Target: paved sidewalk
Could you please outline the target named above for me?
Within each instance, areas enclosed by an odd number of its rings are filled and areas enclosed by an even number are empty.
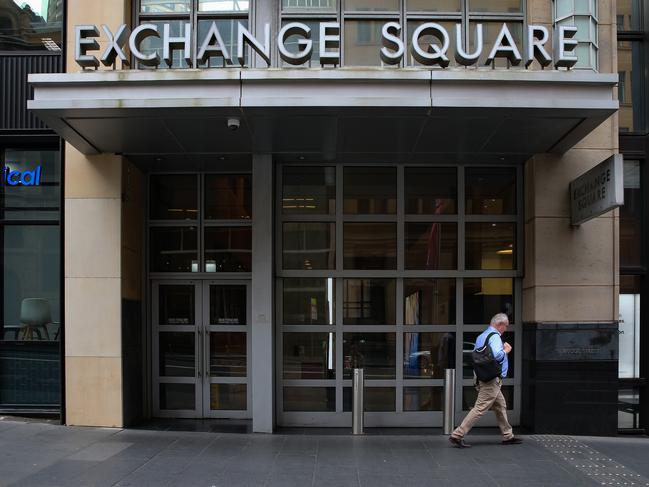
[[[474,448],[462,450],[451,447],[446,438],[439,434],[369,434],[360,438],[344,434],[317,434],[304,430],[297,434],[266,435],[226,433],[161,431],[154,429],[121,429],[65,427],[45,422],[29,422],[0,418],[0,485],[52,487],[98,486],[205,487],[281,486],[372,487],[392,486],[405,487],[434,486],[544,486],[649,485],[649,438],[598,438],[551,436],[524,436],[524,445],[502,446],[497,431],[477,431],[469,437]]]

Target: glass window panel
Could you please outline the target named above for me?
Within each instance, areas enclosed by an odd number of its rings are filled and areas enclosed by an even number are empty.
[[[140,4],[140,13],[151,13],[162,14],[169,13],[169,14],[190,12],[191,6],[191,0],[139,0]]]
[[[59,151],[9,150],[5,150],[4,173],[2,180],[2,190],[4,197],[2,208],[3,218],[8,220],[19,219],[38,219],[57,220],[59,216],[60,194],[60,156]],[[10,184],[19,180],[19,184]]]
[[[283,387],[283,410],[287,412],[292,411],[319,412],[335,412],[335,387]]]
[[[225,63],[223,57],[217,56],[211,56],[206,63],[198,63],[202,67],[208,66],[211,67],[222,67],[230,65],[239,65],[237,58],[236,60],[237,50],[237,44],[238,24],[240,23],[246,28],[248,28],[248,19],[203,19],[198,21],[197,40],[199,50],[212,24],[216,24],[217,28],[232,62],[231,64]],[[247,61],[249,51],[248,47],[244,51],[244,56]]]
[[[199,0],[199,11],[204,12],[230,13],[249,12],[249,0]]]
[[[434,222],[430,223],[405,223],[405,269],[411,269],[449,270],[457,269],[457,223],[450,223]]]
[[[195,289],[194,285],[176,284],[178,285],[160,285],[158,290],[159,296],[159,312],[158,325],[195,325]]]
[[[464,278],[464,322],[468,324],[488,324],[494,315],[501,312],[505,313],[509,318],[510,323],[514,323],[513,279],[509,278]]]
[[[364,412],[394,412],[396,409],[396,393],[395,388],[389,387],[365,387],[364,392]],[[353,405],[352,387],[345,387],[343,390],[343,411],[347,412],[352,411]]]
[[[478,394],[476,389],[472,386],[464,386],[463,389],[462,405],[463,411],[467,411],[471,409],[474,405]],[[514,387],[510,385],[504,385],[501,387],[501,391],[505,399],[507,406],[507,410],[513,410],[514,404]]]
[[[194,377],[195,373],[195,332],[159,332],[159,375],[167,377]]]
[[[252,215],[252,175],[205,175],[205,219],[250,219]]]
[[[162,383],[159,388],[160,400],[160,409],[165,410],[195,410],[195,384],[171,383]]]
[[[345,11],[399,11],[399,0],[344,0]]]
[[[403,411],[442,411],[442,406],[443,388],[439,387],[403,387]]]
[[[500,32],[503,22],[481,22],[483,25],[483,49],[481,55],[478,60],[477,66],[484,66],[492,48],[495,44],[496,39]],[[523,34],[523,26],[522,22],[506,22],[507,26],[521,55],[524,56],[523,44],[522,40]],[[470,23],[469,40],[470,52],[475,52],[475,23]],[[495,67],[502,68],[510,68],[509,60],[503,58],[495,58],[494,63]]]
[[[352,379],[353,368],[364,368],[364,379],[373,379],[382,380],[395,378],[396,370],[396,338],[395,333],[343,333],[343,357],[344,379]]]
[[[396,167],[344,167],[344,214],[396,214]]]
[[[247,384],[214,384],[210,384],[210,410],[247,410]]]
[[[296,10],[308,12],[331,11],[335,11],[337,8],[337,0],[282,0],[282,9],[285,10],[295,11]]]
[[[251,272],[252,238],[251,227],[247,226],[239,227],[209,227],[204,229],[205,239],[205,272]]]
[[[466,168],[465,173],[466,201],[466,214],[487,214],[491,215],[516,214],[516,168],[505,168],[491,167],[489,168]]]
[[[196,220],[198,217],[198,192],[197,179],[196,175],[150,175],[150,218],[153,220]]]
[[[456,214],[457,190],[457,169],[444,167],[436,168],[423,168],[411,167],[405,169],[405,208],[406,214],[430,215],[451,214]]]
[[[620,99],[619,120],[619,132],[643,132],[646,128],[645,76],[644,69],[644,43],[640,41],[628,41],[618,41],[617,57],[618,61],[618,72],[625,75],[623,95]]]
[[[564,0],[562,1],[557,1],[553,2],[555,10],[555,19],[559,19],[571,15],[574,11],[574,0]]]
[[[395,68],[399,65],[384,65],[380,57],[380,51],[382,47],[382,28],[385,20],[376,21],[370,20],[351,20],[345,21],[344,30],[344,61],[346,66],[383,66],[387,68]]]
[[[449,332],[440,333],[404,333],[403,375],[405,379],[443,379],[445,375],[445,369],[455,369],[455,352],[456,334]]]
[[[639,421],[640,409],[640,387],[626,387],[624,388],[620,388],[618,394],[618,429],[639,429],[640,427]]]
[[[462,0],[437,0],[433,2],[429,0],[407,0],[407,10],[413,12],[421,11],[434,12],[461,12],[461,6]]]
[[[0,51],[61,51],[64,8],[64,2],[53,0],[5,0],[0,11]]]
[[[397,228],[395,223],[345,223],[343,233],[344,243],[343,265],[344,269],[396,269]]]
[[[396,313],[395,309],[396,301],[396,283],[394,279],[344,279],[343,325],[392,325],[396,323]]]
[[[466,223],[465,229],[466,233],[466,252],[465,259],[466,269],[516,269],[516,250],[514,244],[516,231],[514,223]]]
[[[481,13],[522,13],[522,4],[521,0],[469,0],[469,8],[470,12]],[[490,45],[488,42],[484,45]]]
[[[311,54],[309,60],[297,66],[281,61],[282,66],[291,68],[302,67],[320,67],[320,61],[319,53],[320,45],[320,22],[326,22],[335,21],[335,19],[323,19],[316,21],[311,21],[304,19],[291,19],[282,21],[282,26],[295,22],[299,22],[308,26],[311,30],[311,35],[310,40],[312,41]],[[329,196],[318,192],[318,194],[308,195],[310,199],[306,200],[285,201],[284,205],[285,213],[290,213],[285,209],[289,209],[296,213],[300,210],[315,210],[310,213],[316,214],[317,208],[312,205],[325,205],[319,209],[326,212],[327,204],[333,205],[335,201],[335,192],[331,196],[331,201],[322,200],[321,198]],[[319,184],[317,171],[312,172],[309,170],[326,169],[335,175],[335,168],[321,168],[313,167],[293,168],[289,166],[284,168],[286,174],[286,169],[295,169],[299,178],[299,169],[306,169],[310,172],[305,176],[317,185],[311,189],[320,191],[328,188],[317,188]],[[289,53],[296,54],[303,50],[299,43],[299,41],[305,38],[301,35],[294,34],[289,36],[285,40],[284,45]]]
[[[27,342],[21,339],[16,340],[13,336],[13,330],[9,330],[5,327],[4,340],[0,340],[0,362],[2,373],[2,383],[0,389],[0,407],[11,409],[18,409],[41,408],[54,409],[60,407],[60,373],[59,342],[40,340]]]
[[[619,213],[620,217],[619,231],[620,247],[620,267],[638,267],[642,266],[642,231],[643,227],[642,208],[643,201],[640,183],[641,179],[641,172],[640,161],[636,160],[624,160],[624,205],[620,207]]]
[[[150,240],[149,244],[150,256],[150,272],[198,272],[197,227],[152,227],[150,230]]]
[[[643,12],[642,8],[643,0],[617,0],[617,17],[618,33],[624,31],[638,31],[642,30],[642,24],[643,20],[642,17]]]
[[[481,332],[464,332],[463,349],[463,379],[473,379],[474,377],[471,355],[475,347],[475,343]],[[507,378],[515,378],[515,366],[514,353],[515,339],[513,332],[507,332],[502,335],[501,340],[508,343],[512,346],[512,351],[508,357],[508,371]]]
[[[335,214],[335,188],[336,182],[335,167],[325,167],[315,166],[311,167],[301,166],[284,166],[283,171],[283,193],[282,210],[284,214]]]
[[[144,55],[148,55],[156,51],[160,59],[157,69],[168,69],[167,64],[162,60],[163,52],[162,38],[163,34],[164,24],[169,24],[170,34],[171,37],[180,37],[184,35],[185,25],[189,22],[189,18],[181,20],[162,20],[158,21],[150,20],[146,22],[157,26],[160,36],[148,36],[140,43],[140,50]],[[189,68],[188,64],[183,58],[183,49],[175,49],[172,54],[172,64],[171,68]],[[138,69],[156,69],[151,67],[138,63]]]
[[[283,287],[283,324],[290,325],[310,324],[319,325],[332,325],[335,321],[335,283],[333,278],[286,278],[282,279]]]
[[[404,279],[404,325],[454,325],[456,321],[456,292],[455,279]]]
[[[445,54],[450,59],[450,66],[454,66],[455,46],[454,38],[456,22],[442,21],[435,19],[434,22],[442,26],[447,32],[449,36],[449,47]],[[407,64],[410,66],[422,66],[412,55],[412,36],[414,32],[424,21],[409,21],[407,24],[407,36],[406,40],[407,46]],[[424,34],[419,39],[419,44],[422,49],[426,51],[428,50],[431,43],[441,48],[441,44],[436,37],[430,34]]]
[[[246,336],[246,332],[210,332],[210,375],[213,377],[246,377],[247,373],[247,359]]]
[[[210,325],[247,325],[247,293],[246,286],[242,285],[210,285]]]
[[[283,379],[335,379],[335,333],[305,333],[283,332]]]
[[[619,307],[619,378],[640,378],[640,318],[641,276],[621,275],[620,280]]]
[[[282,264],[284,269],[335,269],[335,223],[320,223],[292,222],[283,224],[283,259]]]
[[[577,28],[577,32],[573,38],[579,41],[586,42],[591,41],[591,24],[589,16],[575,16],[575,25]],[[593,41],[596,39],[592,39]]]

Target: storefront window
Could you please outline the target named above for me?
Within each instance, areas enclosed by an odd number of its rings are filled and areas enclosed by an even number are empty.
[[[619,115],[619,132],[643,132],[646,128],[646,98],[644,64],[644,43],[637,40],[619,40],[617,45],[618,73],[620,83],[618,87],[618,94],[620,106]]]
[[[62,36],[64,5],[64,0],[5,0],[0,7],[0,51],[46,51],[61,52]]]
[[[643,224],[642,213],[642,195],[640,183],[641,179],[641,174],[640,161],[636,160],[624,160],[624,205],[620,207],[620,224],[619,228],[620,236],[620,266],[624,268],[642,266],[642,230]]]

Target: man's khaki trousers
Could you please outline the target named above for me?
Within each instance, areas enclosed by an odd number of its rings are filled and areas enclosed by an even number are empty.
[[[487,382],[478,381],[476,387],[478,392],[478,396],[474,406],[465,418],[461,425],[453,431],[452,436],[456,438],[462,438],[469,433],[477,420],[487,411],[491,409],[495,413],[498,425],[502,433],[504,441],[513,438],[512,428],[507,419],[507,408],[505,399],[501,391],[502,379],[499,377]]]

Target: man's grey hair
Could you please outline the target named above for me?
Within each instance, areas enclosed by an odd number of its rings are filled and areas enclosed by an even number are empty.
[[[497,324],[505,322],[509,322],[508,316],[504,313],[498,313],[492,317],[490,322],[490,326],[495,327]]]

